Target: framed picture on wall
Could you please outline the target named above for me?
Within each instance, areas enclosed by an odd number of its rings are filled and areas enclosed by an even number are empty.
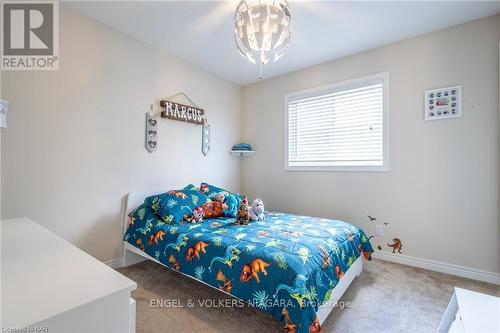
[[[448,87],[429,90],[424,91],[424,116],[425,120],[436,120],[462,117],[462,86],[460,85]]]

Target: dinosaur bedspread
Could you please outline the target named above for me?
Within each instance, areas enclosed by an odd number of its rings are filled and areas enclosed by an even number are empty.
[[[282,322],[285,332],[320,332],[319,319],[316,315],[318,307],[329,299],[332,290],[344,273],[361,254],[368,259],[373,251],[368,239],[362,230],[350,224],[340,221],[278,213],[266,213],[264,221],[252,222],[247,225],[235,225],[235,218],[222,218],[210,219],[194,224],[167,224],[156,218],[152,210],[146,207],[139,218],[131,218],[130,226],[123,239],[139,248],[166,265],[246,301],[251,305],[269,313]]]

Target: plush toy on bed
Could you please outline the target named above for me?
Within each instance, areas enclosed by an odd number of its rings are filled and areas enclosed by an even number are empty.
[[[216,194],[214,198],[216,202],[217,201],[223,203],[225,202],[226,198],[225,194],[223,193],[225,192],[220,192]]]
[[[263,201],[259,198],[253,201],[250,211],[250,219],[253,221],[263,221],[264,219],[264,206]]]
[[[233,217],[231,218],[237,217],[237,214],[239,206],[239,202],[236,196],[232,195],[230,195],[225,197],[225,204],[227,205],[227,209],[224,212],[224,216],[229,217]]]
[[[224,204],[224,208],[223,215],[227,217],[237,217],[238,207],[238,200],[236,196],[234,195],[229,194],[226,192],[220,192],[211,198],[215,201],[219,202]]]
[[[244,197],[241,204],[237,214],[237,219],[236,224],[241,225],[245,225],[249,223],[250,216],[248,206],[248,201],[246,197]]]
[[[202,222],[204,215],[204,210],[200,207],[198,207],[193,210],[193,215],[190,221],[191,222],[193,223]]]
[[[213,202],[208,202],[199,207],[198,208],[202,210],[204,214],[204,218],[214,218],[223,216],[223,213],[226,208],[227,210],[227,205],[224,203],[217,201],[211,201]]]

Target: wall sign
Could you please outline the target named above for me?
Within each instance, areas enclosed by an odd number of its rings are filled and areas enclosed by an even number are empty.
[[[434,120],[462,117],[462,88],[460,84],[455,86],[424,91],[425,105],[424,114],[425,120]]]
[[[165,99],[160,100],[160,105],[163,109],[161,113],[161,117],[195,124],[202,125],[202,138],[201,152],[206,156],[210,150],[210,142],[211,128],[205,116],[205,111],[197,106],[184,92],[180,92]],[[192,105],[187,105],[172,101],[179,96],[183,96]]]
[[[161,100],[159,105],[165,109],[161,113],[161,117],[176,120],[197,124],[202,125],[203,121],[204,110],[193,106],[186,105],[171,101],[167,100]]]

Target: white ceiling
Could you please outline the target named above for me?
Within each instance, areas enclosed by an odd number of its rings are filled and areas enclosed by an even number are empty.
[[[500,2],[354,2],[320,1],[289,1],[292,15],[292,34],[291,45],[284,57],[277,62],[264,66],[264,78],[275,76],[391,43],[408,38],[498,13],[500,9]],[[115,29],[148,43],[161,48],[189,62],[230,81],[243,85],[258,81],[259,67],[250,63],[237,52],[233,37],[233,17],[238,1],[88,1],[73,1],[64,3],[85,15],[96,19]]]

